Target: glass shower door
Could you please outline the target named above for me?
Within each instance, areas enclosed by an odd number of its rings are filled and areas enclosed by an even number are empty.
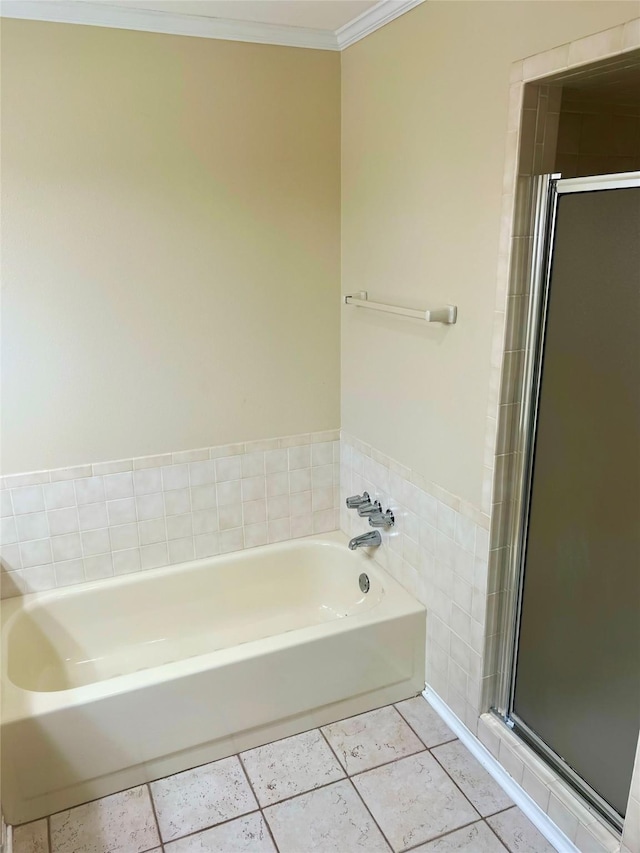
[[[510,715],[518,731],[543,753],[619,827],[625,812],[640,722],[640,174],[636,180],[604,183],[602,179],[556,181],[547,238],[550,256],[537,388],[537,410],[526,505],[519,625]]]

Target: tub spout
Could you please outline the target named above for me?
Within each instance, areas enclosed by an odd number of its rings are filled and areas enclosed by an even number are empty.
[[[382,540],[378,530],[373,530],[360,535],[350,540],[349,545],[349,550],[355,550],[360,547],[376,547],[380,545]]]

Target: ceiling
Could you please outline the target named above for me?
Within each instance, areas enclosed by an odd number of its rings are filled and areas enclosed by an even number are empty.
[[[87,25],[207,38],[221,39],[327,50],[342,50],[419,5],[425,0],[0,0],[0,17]]]
[[[242,21],[334,31],[345,25],[377,4],[378,0],[82,0],[82,2],[159,12],[231,20]]]

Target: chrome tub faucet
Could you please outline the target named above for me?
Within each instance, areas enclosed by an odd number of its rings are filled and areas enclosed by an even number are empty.
[[[382,541],[380,532],[377,530],[372,530],[351,539],[348,546],[350,550],[355,550],[360,547],[376,547],[380,546]]]

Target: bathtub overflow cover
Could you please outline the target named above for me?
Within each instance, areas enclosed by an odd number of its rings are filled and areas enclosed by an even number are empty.
[[[360,589],[363,593],[367,593],[370,588],[370,581],[368,576],[365,572],[359,575],[359,583]]]

